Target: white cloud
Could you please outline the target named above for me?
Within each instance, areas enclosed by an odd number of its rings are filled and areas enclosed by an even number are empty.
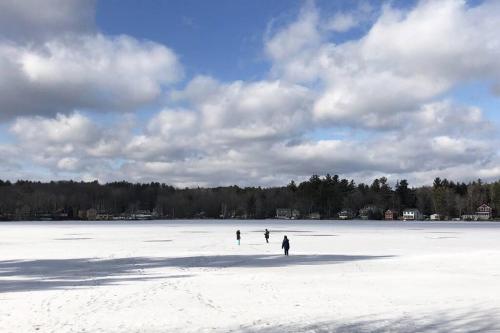
[[[302,52],[305,48],[317,46],[321,42],[321,37],[317,29],[317,25],[319,18],[319,14],[315,8],[313,1],[308,1],[301,10],[299,15],[299,19],[283,29],[275,33],[266,43],[266,51],[273,60],[277,60],[284,59],[290,56]]]
[[[446,92],[471,80],[496,84],[500,52],[498,36],[500,5],[489,1],[472,8],[460,0],[430,1],[426,0],[407,11],[386,6],[363,38],[338,44],[329,41],[324,19],[312,2],[305,4],[296,21],[266,35],[265,51],[272,64],[269,76],[261,80],[224,82],[208,76],[196,76],[180,89],[169,93],[164,86],[178,81],[182,71],[175,54],[164,46],[123,36],[111,37],[85,31],[33,43],[6,42],[0,45],[0,108],[3,119],[16,118],[10,127],[15,143],[0,151],[6,156],[0,167],[11,175],[23,174],[15,166],[32,165],[50,170],[51,174],[80,179],[151,181],[163,181],[181,186],[233,184],[248,185],[283,185],[291,179],[302,179],[314,173],[336,173],[363,180],[384,175],[394,179],[408,178],[413,184],[429,183],[436,176],[465,180],[481,177],[491,179],[499,176],[498,140],[495,125],[487,120],[480,108],[456,103]],[[110,109],[127,110],[152,102],[162,93],[169,96],[168,105],[147,120],[117,114],[110,124],[100,124],[97,112]],[[353,16],[334,28],[344,32],[359,23],[359,17]],[[96,112],[73,112],[82,108],[94,109]],[[315,136],[316,131],[331,134],[322,136]]]
[[[206,131],[216,131],[219,142],[266,140],[287,137],[306,131],[310,127],[311,119],[310,112],[313,100],[313,96],[310,90],[301,86],[280,81],[260,81],[247,83],[238,81],[227,84],[219,83],[213,79],[205,77],[197,77],[188,84],[185,90],[174,94],[176,99],[186,101],[199,113],[200,121]]]
[[[57,163],[57,167],[61,170],[70,171],[74,171],[78,169],[79,160],[76,158],[68,157],[67,157],[60,159]]]
[[[30,163],[48,168],[54,175],[63,174],[73,178],[98,179],[105,181],[125,179],[136,181],[165,181],[179,186],[212,185],[237,183],[241,185],[280,185],[292,179],[303,179],[314,173],[338,173],[363,180],[384,175],[394,178],[406,178],[414,182],[427,182],[444,170],[454,170],[449,174],[464,180],[495,174],[497,140],[493,139],[494,131],[477,108],[459,107],[448,100],[423,106],[419,111],[410,114],[399,130],[371,133],[368,137],[312,140],[300,139],[301,135],[293,131],[272,140],[228,140],[225,123],[221,122],[218,128],[203,121],[204,113],[199,110],[177,109],[165,109],[154,116],[140,134],[132,135],[131,128],[107,128],[78,113],[67,116],[59,115],[54,118],[31,117],[18,120],[12,125],[11,130],[18,140],[17,148]],[[474,170],[469,170],[468,165],[476,165]],[[18,154],[13,161],[22,160]],[[99,150],[101,146],[113,148]],[[124,162],[115,164],[116,159]],[[460,119],[470,119],[466,123]],[[290,144],[295,138],[299,140]]]
[[[30,118],[18,118],[11,127],[11,132],[15,134],[19,139],[25,142],[50,144],[79,143],[91,142],[95,139],[97,132],[93,123],[86,117],[80,114],[76,113],[69,116],[58,114],[55,119],[44,118],[40,117]]]
[[[93,31],[95,27],[94,18],[94,12],[95,0],[45,0],[42,2],[38,0],[2,0],[0,3],[0,39],[18,40],[33,42],[50,38],[56,35],[72,33],[89,32]]]
[[[175,82],[182,76],[182,69],[175,54],[164,46],[151,42],[142,42],[126,36],[121,36],[112,38],[101,35],[83,35],[65,39],[51,40],[40,46],[0,45],[0,117],[4,119],[18,115],[37,114],[53,114],[81,108],[97,110],[131,110],[136,107],[153,101],[160,96],[163,85]]]
[[[191,111],[179,109],[175,110],[168,109],[160,112],[153,117],[149,122],[143,134],[137,135],[132,137],[125,147],[125,155],[130,158],[142,160],[149,160],[153,159],[162,161],[184,159],[199,154],[202,144],[208,143],[202,140],[203,130],[200,125],[200,120],[199,115]]]
[[[335,15],[327,22],[326,27],[327,29],[332,30],[336,32],[346,32],[357,26],[359,23],[358,21],[352,13],[339,13]]]
[[[320,58],[316,56],[318,49],[322,42],[322,37],[318,27],[320,20],[319,14],[313,2],[309,1],[302,9],[297,20],[289,25],[276,32],[272,35],[268,34],[265,40],[265,51],[268,57],[272,60],[273,64],[272,72],[275,77],[285,78],[295,82],[308,81],[316,79],[317,74],[317,68],[310,66],[309,62],[316,61]]]
[[[5,121],[19,116],[30,115],[52,115],[72,112],[77,109],[85,109],[97,111],[130,111],[142,106],[154,103],[163,92],[165,86],[179,81],[183,75],[183,69],[174,52],[166,46],[150,41],[140,40],[127,36],[107,36],[99,33],[94,25],[95,0],[49,0],[42,3],[32,0],[20,1],[6,0],[0,3],[0,121]]]
[[[388,5],[364,37],[337,45],[317,36],[321,24],[317,7],[307,7],[296,22],[278,32],[267,41],[267,49],[285,51],[268,53],[273,62],[273,75],[295,82],[311,83],[322,88],[322,96],[317,100],[314,110],[315,119],[329,122],[333,125],[344,125],[373,128],[392,126],[400,112],[406,112],[418,109],[419,105],[432,101],[456,86],[471,80],[491,80],[497,85],[499,71],[500,41],[496,33],[500,28],[500,4],[490,1],[475,7],[469,7],[464,1],[456,0],[439,1],[422,1],[409,11],[397,10]],[[300,34],[296,37],[291,32],[297,25],[314,36],[308,44]],[[298,45],[298,51],[288,45]]]
[[[344,33],[352,30],[360,26],[364,26],[371,22],[375,19],[375,8],[367,1],[357,1],[357,4],[352,3],[353,7],[347,11],[340,11],[336,12],[333,16],[327,18],[324,24],[324,29],[338,33]]]
[[[47,169],[54,175],[62,173],[81,179],[81,174],[110,168],[111,163],[122,156],[123,143],[131,137],[130,120],[122,116],[120,120],[121,125],[110,128],[99,124],[90,118],[80,113],[74,113],[69,115],[58,114],[55,118],[48,118],[39,116],[18,118],[10,127],[10,131],[16,139],[16,143],[10,146],[13,151],[19,152],[15,154],[11,153],[6,155],[21,165],[28,166],[33,165]],[[36,175],[31,174],[30,178],[34,177],[36,180]]]

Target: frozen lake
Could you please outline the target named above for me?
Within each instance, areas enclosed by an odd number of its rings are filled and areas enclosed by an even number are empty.
[[[361,222],[295,221],[204,221],[84,222],[32,222],[0,223],[0,332],[330,332],[500,332],[500,223]],[[281,243],[284,234],[291,239],[290,257],[282,256]],[[266,244],[263,236],[264,228],[271,230],[270,244]],[[237,245],[235,235],[237,228],[242,232],[241,246]]]

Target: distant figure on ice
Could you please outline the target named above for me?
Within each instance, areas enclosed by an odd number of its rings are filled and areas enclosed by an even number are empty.
[[[241,234],[239,229],[238,231],[237,229],[236,233],[236,237],[238,244],[239,246],[240,244]]]
[[[287,257],[289,253],[290,243],[289,245],[289,240],[285,234],[282,244],[282,249],[284,249],[284,253]]]
[[[267,243],[269,243],[269,235],[270,233],[268,229],[265,229],[265,233],[264,234],[266,242]]]

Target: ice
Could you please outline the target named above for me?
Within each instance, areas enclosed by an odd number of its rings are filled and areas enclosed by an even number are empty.
[[[105,222],[0,223],[0,332],[342,332],[500,332],[500,223],[365,222],[303,221],[200,221]],[[285,234],[291,239],[290,257],[282,255],[281,242]],[[271,230],[269,245],[264,240],[264,228]],[[237,245],[235,233],[238,228],[242,234],[241,246]]]

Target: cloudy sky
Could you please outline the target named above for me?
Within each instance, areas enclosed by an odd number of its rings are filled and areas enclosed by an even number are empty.
[[[179,186],[248,185],[281,185],[316,174],[337,174],[364,182],[384,175],[393,182],[406,177],[413,185],[429,183],[437,176],[464,181],[479,178],[492,181],[500,178],[499,147],[500,105],[500,2],[494,0],[352,1],[221,0],[217,1],[174,0],[166,1],[101,0],[1,0],[0,7],[0,179],[62,179],[112,181],[116,180],[165,182]]]

